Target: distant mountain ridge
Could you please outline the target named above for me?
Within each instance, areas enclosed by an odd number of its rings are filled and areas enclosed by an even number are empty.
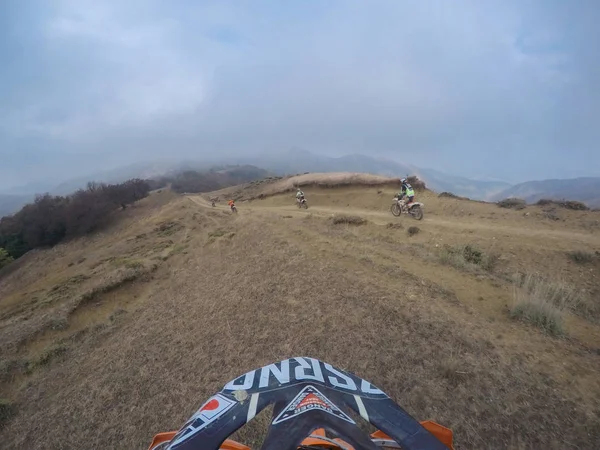
[[[600,177],[582,177],[571,179],[555,179],[535,181],[530,181],[518,184],[504,190],[493,197],[495,201],[511,197],[515,197],[523,199],[530,203],[534,203],[541,199],[568,200],[574,200],[584,202],[589,206],[595,208],[600,208]]]
[[[221,158],[221,168],[243,165],[247,165],[279,175],[291,175],[307,172],[359,172],[394,177],[416,175],[425,182],[428,187],[437,192],[451,192],[456,195],[477,200],[495,201],[509,197],[520,197],[531,203],[543,198],[579,200],[593,207],[600,207],[600,177],[577,178],[570,180],[551,180],[533,181],[512,185],[502,181],[486,179],[476,179],[448,174],[438,170],[423,168],[393,160],[358,154],[352,154],[339,157],[322,156],[303,149],[295,148],[286,152],[269,153],[233,158]],[[181,161],[164,161],[142,162],[65,181],[52,188],[44,188],[38,193],[49,192],[55,195],[65,195],[85,186],[90,181],[117,183],[133,178],[156,179],[163,177],[173,177],[188,170],[205,171],[212,167],[218,169],[214,162],[208,162],[200,160],[185,160]],[[45,187],[45,183],[32,183],[20,188],[13,188],[0,193],[0,217],[15,212],[26,203],[33,200],[33,190]]]

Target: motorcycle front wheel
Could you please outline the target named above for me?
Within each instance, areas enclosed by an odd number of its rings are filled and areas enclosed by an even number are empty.
[[[394,203],[393,205],[392,203],[391,210],[392,214],[397,217],[400,216],[401,212],[401,210],[400,206],[396,203]]]

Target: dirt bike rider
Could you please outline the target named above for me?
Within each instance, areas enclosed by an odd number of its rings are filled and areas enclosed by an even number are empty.
[[[235,204],[234,200],[230,200],[229,199],[228,204],[231,210],[233,210],[235,206]]]
[[[298,203],[300,203],[305,199],[305,195],[302,190],[298,187],[297,189],[296,198]]]
[[[408,183],[407,178],[402,178],[401,181],[401,189],[399,193],[397,194],[398,200],[401,200],[405,195],[407,198],[406,207],[409,208],[410,206],[414,201],[415,194],[414,190],[410,184]]]

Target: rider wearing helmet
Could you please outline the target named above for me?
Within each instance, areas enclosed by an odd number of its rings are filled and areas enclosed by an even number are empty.
[[[304,199],[305,195],[302,190],[298,187],[297,189],[296,196],[297,201],[300,202]]]
[[[405,195],[407,198],[407,206],[413,203],[415,195],[414,188],[413,190],[412,186],[408,183],[407,178],[402,178],[401,181],[401,189],[399,193],[398,194],[398,199],[402,199]]]
[[[235,203],[233,199],[232,199],[228,201],[228,205],[232,210],[235,205]]]

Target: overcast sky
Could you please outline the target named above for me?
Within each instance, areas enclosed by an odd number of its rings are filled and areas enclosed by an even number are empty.
[[[62,179],[124,164],[160,158],[195,158],[289,150],[292,146],[327,155],[365,153],[467,176],[494,177],[511,181],[600,174],[600,0],[522,0],[308,1],[82,0],[3,0],[0,4],[0,187],[33,181],[45,177]]]

